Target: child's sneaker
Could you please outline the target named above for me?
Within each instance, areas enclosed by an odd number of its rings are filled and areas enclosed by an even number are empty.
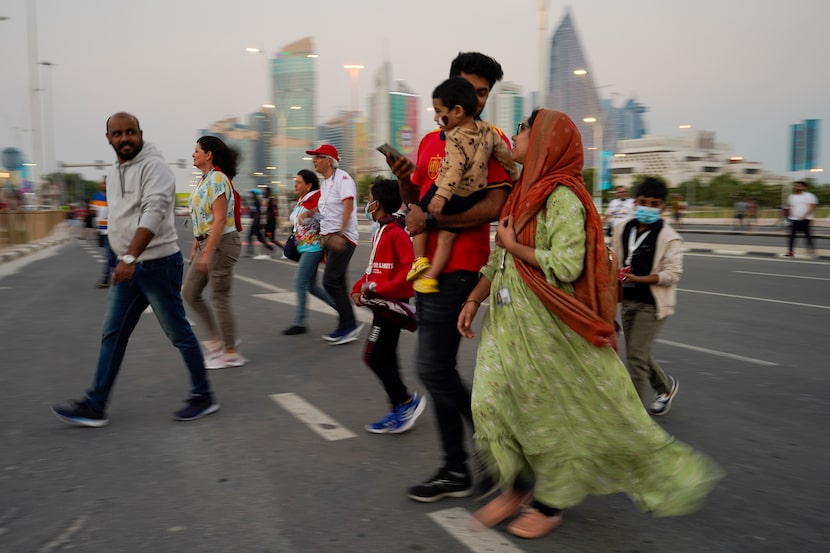
[[[439,293],[438,280],[434,278],[424,277],[416,280],[413,285],[413,289],[417,292],[424,294]]]
[[[417,279],[426,271],[430,268],[430,263],[427,257],[417,257],[414,261],[410,270],[407,275],[406,280],[411,282]]]

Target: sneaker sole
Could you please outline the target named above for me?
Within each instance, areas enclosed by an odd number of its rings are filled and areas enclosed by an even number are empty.
[[[421,396],[421,399],[414,413],[401,428],[388,432],[397,434],[406,432],[412,428],[417,420],[425,409],[426,405],[426,401],[425,397]]]
[[[330,340],[329,343],[332,345],[340,345],[356,341],[359,337],[355,335],[355,336],[348,335],[344,337],[335,341]]]
[[[412,494],[408,494],[409,498],[415,501],[423,503],[431,503],[436,502],[448,497],[455,498],[465,498],[471,496],[475,489],[471,487],[470,489],[453,492],[446,492],[435,496],[425,497]]]
[[[108,419],[101,420],[82,418],[77,418],[67,417],[60,414],[53,409],[52,410],[53,414],[61,421],[65,423],[73,426],[98,428],[106,426],[110,423]]]
[[[663,416],[667,414],[670,410],[672,402],[674,398],[679,390],[679,380],[673,379],[674,386],[671,394],[662,411],[658,412],[649,409],[650,413],[654,416]]]
[[[217,412],[220,408],[220,404],[217,403],[212,405],[197,415],[193,417],[189,418],[185,418],[174,415],[174,419],[178,421],[190,421],[197,420],[213,413]]]

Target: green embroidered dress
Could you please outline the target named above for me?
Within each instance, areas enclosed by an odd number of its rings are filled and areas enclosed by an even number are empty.
[[[668,435],[644,410],[623,364],[612,347],[597,348],[585,340],[548,310],[522,280],[509,253],[497,246],[481,273],[491,280],[490,306],[483,322],[474,378],[472,404],[477,444],[504,486],[511,484],[519,473],[532,474],[535,479],[535,499],[551,507],[568,508],[582,501],[585,496],[626,492],[641,508],[660,516],[679,515],[695,510],[723,473],[710,459]],[[576,195],[564,185],[555,188],[537,217],[536,256],[550,284],[572,294],[572,283],[581,273],[585,250],[584,209]],[[496,305],[496,292],[507,288],[511,299],[508,305]]]

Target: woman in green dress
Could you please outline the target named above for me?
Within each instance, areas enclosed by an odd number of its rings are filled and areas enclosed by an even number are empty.
[[[614,284],[608,279],[601,219],[582,180],[583,148],[579,131],[567,114],[549,110],[537,110],[520,126],[514,138],[513,158],[525,168],[503,211],[496,233],[496,247],[481,272],[482,279],[464,304],[458,320],[459,333],[472,339],[471,324],[483,300],[490,299],[481,330],[472,395],[476,442],[504,492],[473,515],[476,523],[492,527],[520,512],[507,530],[523,538],[540,538],[562,524],[562,510],[580,503],[586,496],[624,492],[641,508],[658,516],[681,515],[697,509],[723,472],[711,460],[670,436],[652,421],[640,402],[626,370],[615,350],[615,332],[603,291]]]

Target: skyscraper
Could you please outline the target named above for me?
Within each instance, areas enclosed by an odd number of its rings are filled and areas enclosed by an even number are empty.
[[[614,126],[609,120],[602,107],[597,90],[595,76],[591,71],[579,39],[570,9],[566,8],[565,13],[551,40],[547,89],[546,107],[566,113],[575,123],[581,132],[585,151],[585,167],[594,166],[594,158],[593,154],[595,129],[591,123],[584,123],[583,118],[596,118],[602,128],[603,149],[613,151],[616,140]]]
[[[301,169],[308,167],[308,162],[302,159],[306,156],[305,151],[316,146],[316,57],[312,37],[307,37],[282,47],[271,59],[271,75],[273,106],[273,135],[272,146],[274,153],[271,158],[276,164],[275,174],[281,182],[280,190],[288,191],[294,175]]]
[[[520,86],[512,82],[504,81],[495,84],[488,99],[485,109],[482,114],[482,119],[497,127],[508,136],[512,136],[518,125],[530,113],[525,113],[524,100]]]
[[[387,142],[408,157],[414,160],[419,139],[418,110],[419,97],[403,81],[392,81],[392,65],[386,61],[375,75],[373,89],[369,97],[370,159],[369,166],[385,170],[386,166],[379,154],[371,155],[374,147]]]

